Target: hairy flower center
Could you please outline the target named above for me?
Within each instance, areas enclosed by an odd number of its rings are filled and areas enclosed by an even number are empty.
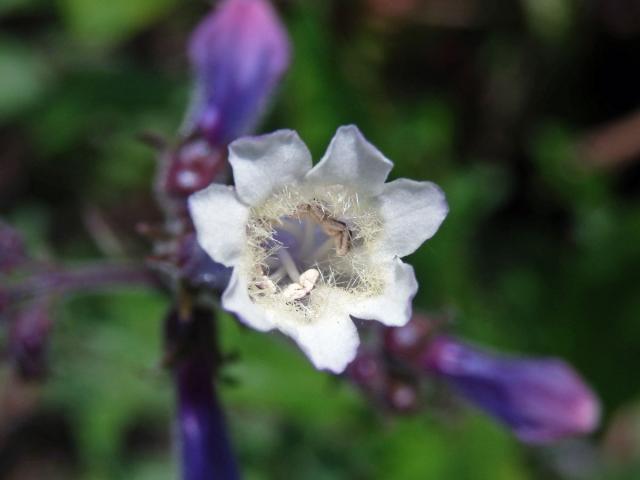
[[[351,251],[351,233],[345,223],[331,218],[319,209],[306,204],[299,207],[299,216],[281,218],[272,239],[265,245],[270,252],[266,260],[265,280],[282,289],[285,298],[295,300],[302,298],[311,292],[318,280],[336,285],[348,279],[351,269],[337,269],[341,259]]]
[[[252,247],[250,279],[248,289],[254,301],[289,305],[299,310],[313,311],[314,295],[325,297],[328,290],[339,290],[346,294],[371,294],[380,288],[376,270],[369,262],[369,244],[379,229],[378,217],[371,208],[360,205],[357,196],[347,194],[342,187],[337,186],[321,192],[302,192],[286,190],[268,201],[259,209],[253,210],[248,229],[249,242]]]

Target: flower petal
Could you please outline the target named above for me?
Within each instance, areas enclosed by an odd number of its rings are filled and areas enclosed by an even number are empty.
[[[307,179],[312,182],[331,185],[335,184],[352,185],[360,192],[376,195],[381,191],[388,175],[394,164],[382,154],[377,148],[367,141],[357,127],[353,125],[340,127],[333,138],[324,156],[320,161],[307,175]]]
[[[407,179],[399,179],[385,184],[381,194],[377,197],[380,202],[380,213],[383,219],[384,225],[383,233],[380,240],[380,249],[384,255],[403,257],[412,253],[424,242],[435,234],[448,213],[448,206],[443,191],[435,184],[431,182],[420,182]]]
[[[359,339],[355,325],[346,313],[333,310],[329,310],[323,315],[311,322],[287,322],[277,326],[282,332],[292,337],[309,358],[316,368],[330,371],[334,373],[341,373],[355,357],[359,344]]]
[[[288,184],[294,183],[302,179],[312,166],[311,154],[296,132],[289,130],[280,130],[270,134],[254,137],[245,137],[231,143],[229,147],[229,161],[233,169],[234,179],[238,195],[246,204],[255,205],[261,202],[275,190]]]
[[[195,227],[199,244],[215,261],[228,266],[235,264],[246,246],[246,235],[245,226],[248,219],[249,211],[247,207],[239,201],[232,187],[218,184],[213,184],[205,189],[195,193],[189,197],[189,208]]]
[[[384,291],[379,295],[355,302],[349,306],[348,311],[354,317],[369,320],[376,320],[388,326],[396,327],[405,325],[410,319],[412,312],[412,300],[419,288],[412,265],[403,263],[399,258],[393,258],[388,265]]]
[[[240,321],[253,328],[260,331],[267,331],[273,329],[274,325],[268,317],[264,309],[255,304],[249,296],[247,288],[247,279],[235,267],[228,285],[222,296],[222,305],[224,309],[235,314]]]

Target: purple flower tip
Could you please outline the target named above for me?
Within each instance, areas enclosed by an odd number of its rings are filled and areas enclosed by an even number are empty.
[[[177,311],[171,311],[166,320],[165,331],[168,350],[176,355],[173,361],[178,410],[177,415],[178,431],[182,461],[182,480],[238,480],[239,474],[226,429],[224,417],[213,383],[216,358],[213,349],[213,313],[207,308],[195,308],[187,318],[182,318]]]
[[[529,443],[545,443],[569,436],[589,433],[597,427],[600,416],[600,406],[597,398],[572,367],[560,360],[554,359],[517,358],[497,355],[465,344],[449,337],[436,337],[421,358],[421,364],[428,372],[436,374],[445,379],[459,395],[496,418],[509,427],[520,440]]]
[[[9,273],[26,260],[25,246],[21,235],[14,229],[0,220],[0,272],[5,273]]]
[[[231,275],[232,269],[214,261],[202,249],[198,243],[194,233],[189,233],[180,242],[178,250],[178,263],[180,274],[184,279],[188,280],[192,286],[212,290],[223,291],[228,285]]]
[[[224,0],[215,11],[205,18],[195,30],[189,43],[189,57],[196,74],[196,95],[188,120],[191,128],[202,133],[212,145],[224,144],[248,132],[256,122],[267,100],[289,63],[290,45],[286,32],[275,11],[267,0]]]
[[[213,182],[221,180],[224,175],[227,162],[226,155],[219,149],[213,148],[203,139],[191,139],[178,147],[166,153],[164,159],[166,167],[161,170],[159,180],[159,189],[174,198],[185,198],[197,191],[201,190]]]
[[[353,382],[368,390],[379,390],[384,387],[387,380],[382,359],[378,356],[372,353],[364,351],[360,351],[358,355],[349,365],[346,370],[346,373]]]
[[[430,335],[432,335],[435,329],[435,322],[430,318],[422,314],[414,313],[411,319],[406,325],[399,327],[386,328],[384,332],[384,345],[386,350],[392,355],[399,358],[410,361],[421,352]]]
[[[9,351],[10,357],[21,376],[26,379],[41,379],[47,372],[47,357],[50,333],[53,321],[51,315],[52,301],[48,298],[36,300],[18,311],[12,321],[12,326],[9,337]]]

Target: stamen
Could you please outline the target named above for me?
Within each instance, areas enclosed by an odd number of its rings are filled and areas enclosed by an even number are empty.
[[[282,292],[283,296],[288,300],[298,300],[309,294],[314,287],[320,275],[319,271],[315,269],[309,269],[301,274],[299,282],[288,285]]]
[[[295,237],[299,237],[302,233],[303,227],[300,221],[296,224],[291,221],[285,220],[280,222],[277,228],[285,231],[295,236]]]
[[[292,257],[289,253],[286,248],[280,248],[277,253],[277,254],[281,261],[284,268],[289,276],[294,282],[298,282],[300,277],[300,273]]]
[[[313,264],[320,260],[328,255],[332,248],[335,244],[335,240],[331,237],[328,237],[313,253],[310,257],[310,261],[309,263]]]
[[[380,219],[357,195],[335,188],[317,192],[301,193],[293,189],[285,189],[282,193],[255,211],[249,226],[248,242],[254,254],[253,261],[263,268],[255,273],[251,294],[254,300],[268,304],[286,304],[300,314],[313,315],[318,307],[315,301],[305,301],[319,285],[327,288],[326,293],[336,288],[351,293],[370,293],[380,290],[381,284],[375,265],[370,265],[367,253],[361,246],[365,246],[376,237],[381,227]]]
[[[275,284],[279,283],[281,279],[282,280],[286,274],[286,269],[281,265],[274,273],[269,275],[269,279]]]
[[[313,246],[315,234],[315,229],[316,225],[308,220],[304,222],[304,234],[302,244],[300,248],[302,258],[304,258],[308,255],[310,250]]]
[[[345,256],[349,252],[351,239],[351,234],[349,230],[345,229],[340,232],[339,234],[334,237],[335,241],[336,249],[336,256]]]
[[[276,287],[273,281],[268,277],[263,275],[260,280],[256,283],[256,285],[259,289],[269,293],[275,293],[276,291]]]
[[[300,277],[299,284],[303,286],[303,287],[308,293],[313,289],[320,275],[319,271],[315,269],[309,269],[302,273]]]

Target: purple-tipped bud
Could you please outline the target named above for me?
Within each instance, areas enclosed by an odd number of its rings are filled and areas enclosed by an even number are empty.
[[[397,413],[412,413],[417,411],[420,405],[420,401],[418,388],[415,384],[400,380],[393,380],[388,386],[386,392],[386,400],[389,407]]]
[[[46,374],[48,369],[47,360],[50,333],[52,325],[51,308],[51,302],[49,298],[36,300],[16,312],[9,335],[9,355],[17,370],[24,379],[39,379]]]
[[[213,146],[225,144],[249,131],[255,124],[274,88],[289,64],[290,47],[287,35],[275,11],[267,0],[224,0],[217,9],[204,19],[194,32],[190,40],[189,55],[196,77],[195,99],[188,120],[192,129],[201,132]]]
[[[600,413],[599,403],[594,394],[571,367],[561,360],[549,359],[517,358],[497,355],[462,343],[450,337],[439,337],[434,339],[420,360],[421,366],[431,373],[437,374],[446,380],[458,394],[499,420],[511,429],[520,440],[530,443],[544,443],[569,436],[589,433],[597,427]]]
[[[13,301],[12,295],[0,284],[0,322],[2,322],[6,313],[8,312],[9,308]]]
[[[237,480],[239,475],[227,433],[224,418],[213,383],[216,358],[213,349],[213,314],[209,309],[197,308],[192,311],[190,316],[183,318],[175,311],[171,312],[166,319],[165,331],[168,351],[171,353],[176,387],[177,405],[177,423],[182,463],[182,480]]]
[[[187,280],[191,286],[198,288],[204,288],[212,290],[223,291],[226,287],[230,279],[232,269],[214,261],[202,249],[196,239],[195,234],[189,234],[180,241],[178,254],[178,265],[181,277]]]
[[[159,189],[171,197],[186,198],[193,193],[202,189],[223,177],[227,163],[225,154],[219,149],[211,148],[207,142],[201,139],[190,139],[177,148],[166,153],[163,159],[166,166],[160,172]]]
[[[383,362],[379,355],[369,352],[361,350],[357,356],[348,366],[345,373],[353,382],[365,390],[371,392],[378,393],[385,388],[387,381],[387,376]]]
[[[434,322],[427,316],[416,313],[415,312],[410,321],[405,326],[386,328],[384,331],[384,343],[386,351],[391,355],[400,359],[406,360],[410,360],[422,351],[425,343],[434,330]]]
[[[26,260],[25,246],[21,235],[14,229],[0,220],[0,273],[7,273],[11,271]]]

